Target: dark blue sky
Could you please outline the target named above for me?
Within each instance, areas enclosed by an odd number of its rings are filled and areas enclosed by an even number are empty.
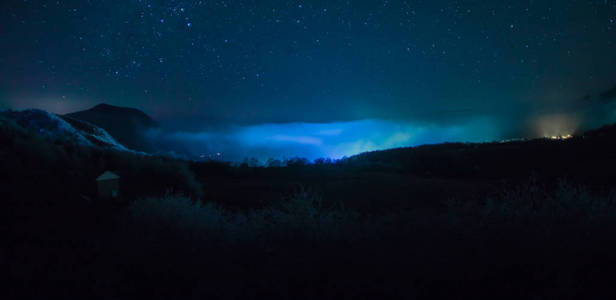
[[[139,108],[158,119],[194,125],[202,123],[255,124],[278,122],[332,122],[371,119],[422,122],[446,126],[485,117],[519,128],[536,115],[576,111],[595,105],[579,102],[587,93],[592,98],[616,84],[616,0],[501,1],[187,1],[118,0],[26,1],[4,0],[0,8],[0,105],[5,108],[39,107],[57,112],[78,110],[102,102]]]

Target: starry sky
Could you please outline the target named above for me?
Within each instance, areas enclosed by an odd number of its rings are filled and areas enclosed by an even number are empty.
[[[371,120],[446,128],[466,126],[479,120],[498,130],[485,138],[501,138],[526,135],[529,124],[574,119],[576,124],[589,120],[614,121],[613,114],[593,115],[606,110],[595,98],[616,83],[616,0],[574,0],[482,1],[478,0],[372,1],[291,1],[77,0],[64,1],[4,0],[0,8],[0,108],[41,108],[58,113],[65,113],[90,107],[101,102],[138,108],[160,121],[192,131],[210,124],[231,124],[239,126],[263,126],[267,124],[322,124]]]

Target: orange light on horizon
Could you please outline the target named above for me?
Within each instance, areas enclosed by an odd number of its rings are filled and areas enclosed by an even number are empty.
[[[537,136],[557,140],[561,140],[568,139],[573,137],[572,133],[575,132],[579,125],[579,120],[576,116],[572,115],[562,114],[551,114],[542,116],[535,119],[535,127],[537,131]]]
[[[550,136],[546,136],[546,138],[556,140],[562,140],[569,139],[573,137],[573,135],[569,134],[564,134],[566,135]]]

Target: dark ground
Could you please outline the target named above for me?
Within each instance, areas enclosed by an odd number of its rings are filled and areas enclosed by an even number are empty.
[[[306,164],[300,160],[289,162],[287,167],[235,167],[219,162],[196,163],[79,147],[64,141],[46,141],[13,124],[3,123],[0,134],[0,181],[2,185],[2,244],[0,262],[8,274],[7,298],[174,299],[257,299],[266,298],[302,299],[443,298],[610,299],[616,295],[613,284],[616,273],[616,132],[613,126],[567,140],[538,140],[500,144],[446,144],[368,153],[334,163]],[[101,203],[95,199],[95,178],[105,170],[113,170],[121,176],[122,204]]]

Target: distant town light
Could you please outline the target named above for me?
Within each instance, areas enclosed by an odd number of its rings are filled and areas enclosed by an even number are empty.
[[[567,134],[565,135],[549,136],[545,137],[551,139],[556,140],[562,140],[569,139],[573,137],[571,134]]]

